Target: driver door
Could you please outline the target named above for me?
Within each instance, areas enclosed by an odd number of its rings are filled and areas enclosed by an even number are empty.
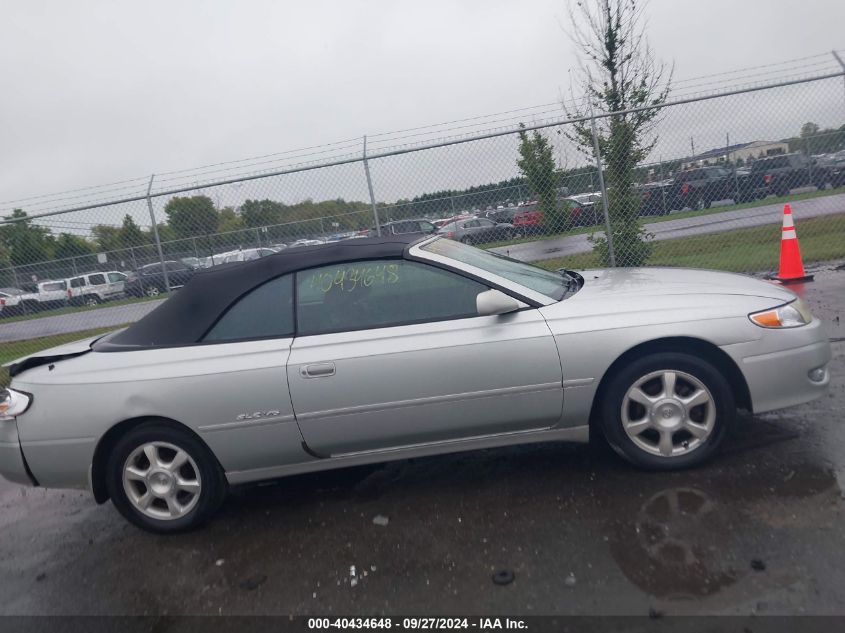
[[[292,345],[287,370],[293,409],[308,448],[321,455],[339,455],[548,428],[559,421],[562,406],[561,365],[551,333],[539,311],[530,308],[499,316],[477,316],[476,296],[489,289],[481,283],[429,265],[402,260],[374,260],[317,268],[297,274],[297,336]]]

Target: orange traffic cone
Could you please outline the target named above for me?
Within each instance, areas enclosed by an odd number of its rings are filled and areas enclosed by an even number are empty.
[[[806,275],[802,261],[799,244],[791,210],[790,203],[785,203],[784,209],[779,270],[777,280],[784,284],[795,283],[813,280],[813,275]]]

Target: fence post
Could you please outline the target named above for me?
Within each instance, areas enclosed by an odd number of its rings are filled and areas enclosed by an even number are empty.
[[[73,268],[74,276],[78,275],[78,272],[76,262],[76,258],[72,256],[71,260],[72,268]]]
[[[836,60],[840,65],[841,66],[844,73],[845,73],[845,62],[835,50],[833,50],[832,53]],[[843,81],[845,81],[845,75],[843,75]]]
[[[367,183],[377,235],[381,238],[381,227],[379,219],[378,212],[374,195],[370,171],[367,156],[367,138],[364,134],[363,141],[363,162]]]
[[[591,124],[591,129],[593,138],[594,150],[594,154],[598,171],[598,177],[600,186],[608,247],[609,262],[611,267],[616,267],[616,261],[613,243],[612,228],[609,215],[607,200],[607,192],[604,181],[598,137],[594,114],[593,114],[592,103],[590,108]]]
[[[807,158],[807,163],[808,177],[809,185],[813,185],[812,154],[811,156],[810,141],[808,136],[805,140],[805,150]]]
[[[660,186],[662,201],[662,210],[665,214],[666,210],[666,193],[664,183],[664,173],[663,166],[662,155],[660,156],[659,171]]]
[[[168,272],[166,268],[162,247],[150,194],[155,175],[152,173],[148,186],[146,198],[151,221],[153,234],[162,268],[164,280],[167,292],[170,293],[171,289]]]
[[[740,204],[740,197],[739,184],[736,164],[734,164],[732,169],[734,177],[735,192],[734,193],[734,204]],[[728,149],[730,145],[730,141],[729,132],[726,132],[726,152],[728,152],[727,147]],[[729,162],[728,158],[730,153],[726,153],[726,167]]]

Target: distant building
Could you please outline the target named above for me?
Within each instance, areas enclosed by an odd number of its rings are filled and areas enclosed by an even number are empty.
[[[735,163],[740,160],[744,163],[769,156],[788,153],[789,149],[787,142],[773,141],[755,141],[753,142],[737,144],[713,149],[689,158],[684,161],[683,168],[711,165],[716,165],[726,162]]]

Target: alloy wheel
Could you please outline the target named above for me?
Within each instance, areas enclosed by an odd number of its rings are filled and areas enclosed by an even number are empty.
[[[161,520],[173,520],[184,516],[193,510],[199,500],[202,489],[202,483],[199,469],[196,463],[186,451],[173,444],[165,442],[146,442],[131,452],[123,467],[123,487],[129,501],[137,511],[151,518]]]
[[[145,294],[149,297],[156,297],[160,295],[160,292],[159,288],[155,286],[150,286],[152,287],[147,288]]]
[[[687,454],[701,446],[712,435],[716,420],[716,405],[712,394],[702,381],[688,373],[674,370],[662,370],[647,374],[636,381],[627,391],[622,401],[621,417],[624,431],[634,444],[643,451],[660,457],[673,457]]]

